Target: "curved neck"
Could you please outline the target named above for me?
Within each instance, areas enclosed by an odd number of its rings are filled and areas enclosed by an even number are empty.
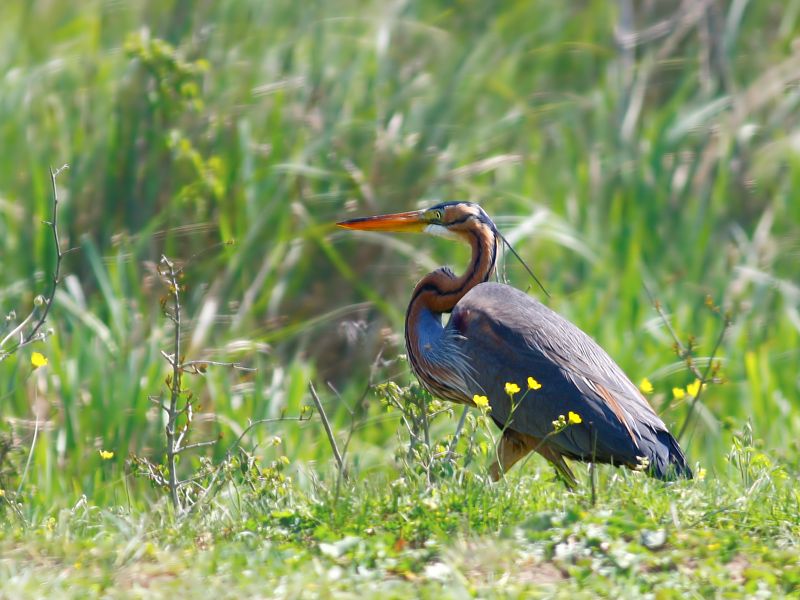
[[[457,276],[445,268],[438,269],[424,277],[415,288],[407,311],[405,324],[406,346],[410,363],[423,386],[436,396],[458,402],[466,402],[471,397],[466,382],[470,377],[468,370],[462,362],[453,361],[459,354],[448,349],[446,331],[442,325],[441,314],[452,311],[458,302],[475,286],[488,280],[494,271],[497,252],[497,237],[489,226],[481,223],[468,230],[459,233],[472,247],[472,260],[464,275]]]
[[[454,275],[449,269],[441,268],[426,275],[415,287],[408,309],[406,319],[407,326],[413,316],[418,316],[418,311],[423,308],[438,314],[450,312],[466,293],[479,284],[488,280],[494,271],[496,259],[498,241],[496,236],[488,225],[481,223],[461,234],[472,248],[472,259],[465,273],[460,276]]]

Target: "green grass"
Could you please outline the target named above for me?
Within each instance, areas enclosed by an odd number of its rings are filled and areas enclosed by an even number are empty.
[[[153,1],[87,2],[9,0],[0,25],[0,313],[28,314],[36,295],[46,290],[56,255],[46,226],[51,200],[47,168],[70,163],[59,179],[63,247],[71,249],[49,323],[55,335],[0,363],[0,435],[16,448],[0,466],[0,487],[22,503],[19,516],[2,504],[0,595],[87,595],[90,589],[140,594],[192,588],[299,596],[333,571],[343,594],[355,586],[373,595],[509,595],[540,590],[551,595],[656,593],[686,595],[755,594],[759,580],[775,593],[797,593],[797,503],[790,485],[800,471],[800,225],[796,39],[800,30],[800,3],[714,3],[703,13],[635,3],[630,19],[622,2],[427,2]],[[376,355],[383,350],[374,381],[410,381],[401,335],[404,307],[416,278],[440,264],[464,265],[465,251],[438,239],[360,236],[335,231],[331,224],[342,217],[405,209],[459,197],[481,202],[553,295],[547,303],[591,334],[636,382],[648,376],[656,387],[651,399],[671,428],[679,429],[690,409],[670,392],[692,381],[644,290],[653,290],[681,337],[696,336],[700,365],[719,334],[720,318],[704,307],[707,295],[735,318],[719,352],[726,382],[707,389],[683,443],[692,463],[708,470],[706,481],[665,486],[604,470],[598,507],[552,483],[538,458],[516,472],[509,484],[439,482],[440,508],[414,513],[432,493],[415,483],[405,492],[390,484],[405,473],[396,459],[400,421],[371,394],[359,402]],[[288,456],[293,493],[268,503],[227,498],[179,526],[172,522],[160,492],[130,473],[130,454],[161,460],[164,423],[147,396],[163,392],[171,330],[158,305],[164,293],[153,268],[162,253],[191,262],[186,271],[187,357],[243,362],[256,373],[216,369],[186,381],[201,400],[194,438],[222,437],[204,457],[217,462],[249,420],[298,413],[308,402],[307,383],[316,381],[340,441],[357,421],[347,453],[355,477],[332,502],[331,453],[318,420],[256,427],[242,442],[265,464]],[[762,483],[754,491],[727,459],[736,432],[751,424],[753,453],[770,459]],[[504,265],[511,284],[538,293],[521,267],[509,258]],[[644,31],[671,18],[662,34],[626,47],[626,30]],[[663,549],[642,549],[643,530],[667,532]],[[338,557],[319,548],[351,536],[360,540]],[[435,440],[452,433],[456,419],[439,419]],[[46,354],[48,367],[31,371],[30,350]],[[557,558],[555,547],[574,539],[576,556]],[[198,466],[197,454],[181,465],[188,473]]]
[[[408,477],[392,481],[377,479],[348,486],[336,501],[332,482],[318,481],[303,492],[286,484],[281,499],[258,497],[232,486],[212,511],[176,526],[158,506],[148,514],[122,509],[100,509],[83,503],[32,523],[28,529],[7,526],[0,537],[0,594],[17,597],[164,597],[180,595],[315,597],[578,597],[606,596],[637,597],[654,593],[661,598],[793,595],[800,589],[800,566],[796,551],[800,530],[796,521],[799,495],[786,473],[760,465],[752,467],[753,483],[746,487],[734,474],[666,486],[639,476],[601,471],[598,503],[592,507],[587,487],[571,494],[545,476],[527,475],[494,485],[470,477],[461,486],[445,480],[430,488]]]

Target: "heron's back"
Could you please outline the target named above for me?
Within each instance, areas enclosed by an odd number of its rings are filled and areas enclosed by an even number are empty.
[[[568,428],[547,440],[561,453],[572,458],[636,466],[645,458],[652,473],[662,479],[676,475],[692,476],[679,445],[636,387],[607,353],[589,336],[573,324],[533,298],[510,286],[493,283],[484,283],[476,286],[464,296],[454,309],[448,326],[458,333],[458,350],[469,359],[474,369],[474,379],[490,399],[493,419],[517,431],[542,439],[553,431],[553,421],[571,411],[581,416],[582,423]],[[522,389],[513,399],[520,404],[514,410],[504,387],[507,382],[515,383]],[[540,389],[527,389],[527,377],[532,377],[541,385]]]

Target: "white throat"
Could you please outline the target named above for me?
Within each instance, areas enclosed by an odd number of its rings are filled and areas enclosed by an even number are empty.
[[[430,224],[425,227],[424,232],[437,236],[453,240],[461,240],[462,238],[456,234],[445,227],[440,225],[434,224]]]

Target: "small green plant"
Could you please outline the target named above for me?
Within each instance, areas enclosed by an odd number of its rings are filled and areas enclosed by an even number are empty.
[[[204,360],[186,360],[183,350],[182,337],[185,317],[183,302],[185,265],[179,267],[173,260],[162,255],[158,272],[167,291],[160,301],[163,314],[174,325],[171,352],[161,352],[170,369],[164,380],[166,392],[149,398],[163,412],[165,419],[165,440],[166,448],[163,462],[154,462],[145,457],[133,455],[131,459],[137,474],[150,480],[152,484],[168,493],[174,512],[180,516],[185,515],[201,501],[206,499],[223,483],[230,480],[229,476],[238,467],[249,486],[255,490],[255,480],[264,481],[264,474],[269,475],[266,479],[272,481],[285,465],[284,461],[274,464],[266,471],[260,468],[255,460],[239,447],[241,440],[255,425],[291,420],[300,421],[310,419],[310,412],[304,411],[297,417],[284,417],[258,420],[249,424],[226,453],[222,463],[215,465],[205,457],[200,458],[199,467],[183,477],[179,473],[179,460],[185,453],[215,445],[218,439],[190,441],[195,412],[198,408],[197,397],[184,383],[184,375],[203,375],[210,366],[226,367],[241,371],[254,371],[236,362],[224,362]]]
[[[398,449],[396,457],[405,473],[423,474],[430,485],[445,464],[453,466],[453,455],[444,444],[433,442],[431,435],[431,426],[438,416],[445,414],[452,414],[452,408],[446,406],[440,401],[435,399],[416,383],[403,387],[392,381],[375,386],[375,392],[388,411],[398,411],[403,426],[401,430],[407,435],[407,439]]]
[[[172,260],[162,255],[159,266],[159,273],[168,291],[161,299],[161,306],[165,315],[173,324],[172,353],[161,352],[171,368],[165,379],[167,397],[166,402],[162,394],[150,398],[166,416],[165,436],[166,440],[165,462],[159,464],[153,463],[146,458],[134,456],[133,461],[139,468],[138,472],[151,480],[154,484],[167,490],[174,510],[180,515],[186,506],[194,503],[198,489],[203,490],[201,482],[209,476],[209,464],[201,460],[200,470],[187,479],[179,479],[177,466],[180,455],[191,450],[213,445],[217,440],[189,442],[189,437],[196,407],[196,400],[191,390],[185,387],[183,379],[185,373],[201,374],[206,371],[208,363],[195,361],[185,361],[182,351],[183,306],[182,302],[183,280],[183,269],[177,267]]]
[[[763,442],[754,437],[752,424],[747,420],[741,430],[733,433],[731,448],[725,458],[738,474],[746,495],[750,496],[763,486],[774,480],[784,480],[789,477],[782,466],[776,465],[763,448]]]
[[[388,412],[398,411],[407,439],[396,451],[395,457],[400,463],[404,471],[415,471],[412,465],[421,467],[428,477],[430,476],[430,460],[432,453],[430,433],[430,425],[436,409],[436,404],[428,394],[417,385],[401,386],[392,380],[375,386],[375,393]]]
[[[404,387],[391,381],[375,386],[375,391],[388,412],[399,412],[402,425],[397,434],[403,441],[394,454],[404,476],[423,477],[429,486],[438,480],[454,478],[461,483],[470,475],[470,467],[477,457],[487,458],[495,442],[490,430],[491,426],[488,403],[482,401],[484,397],[478,396],[476,402],[477,414],[465,407],[452,434],[446,434],[436,439],[433,432],[435,423],[446,417],[453,418],[455,410],[453,405],[434,398],[416,382]],[[486,465],[479,467],[481,474],[486,475]]]

